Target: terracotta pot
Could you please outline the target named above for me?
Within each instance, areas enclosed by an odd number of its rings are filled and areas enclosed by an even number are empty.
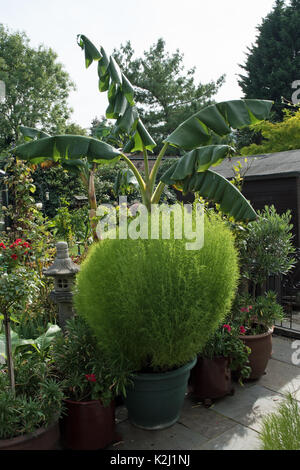
[[[234,392],[231,380],[231,371],[229,367],[229,359],[224,357],[216,357],[212,359],[198,357],[197,363],[191,372],[191,379],[190,383],[192,387],[192,393],[200,400],[206,402],[210,402],[211,400],[223,397]]]
[[[66,410],[66,414],[62,416],[60,422],[62,441],[63,448],[77,450],[95,450],[104,448],[116,440],[115,427],[115,406],[113,401],[109,406],[104,407],[100,400],[93,400],[85,402],[81,402],[68,400],[64,400]]]
[[[9,439],[0,440],[0,450],[59,450],[59,442],[60,434],[58,421],[57,421],[46,428],[42,427],[31,433]]]
[[[251,369],[251,374],[249,379],[257,379],[261,377],[264,373],[266,369],[267,365],[272,353],[272,339],[273,327],[265,333],[256,335],[241,335],[240,338],[244,343],[247,346],[252,350],[249,356],[249,360]]]

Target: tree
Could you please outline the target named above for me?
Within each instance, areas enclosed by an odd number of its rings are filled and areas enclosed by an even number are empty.
[[[171,54],[166,51],[166,43],[161,37],[156,44],[152,45],[149,50],[144,52],[144,56],[133,59],[134,51],[129,40],[125,45],[121,45],[119,50],[114,50],[113,55],[122,70],[135,88],[135,100],[141,117],[149,132],[161,149],[161,141],[182,122],[205,106],[213,103],[212,97],[224,82],[225,76],[221,76],[216,82],[212,81],[206,84],[195,84],[195,68],[185,70],[183,64],[183,54],[177,49],[175,53]]]
[[[268,121],[261,122],[249,128],[255,132],[260,132],[262,136],[262,141],[259,145],[254,143],[248,146],[243,147],[240,151],[242,155],[253,155],[278,152],[296,149],[300,149],[300,108],[295,112],[284,110],[284,118],[282,122],[273,123]]]
[[[95,219],[97,206],[94,181],[97,165],[117,161],[122,158],[135,176],[144,205],[150,213],[154,204],[158,204],[165,186],[171,185],[184,192],[197,192],[200,196],[219,204],[220,210],[237,220],[252,220],[257,217],[253,208],[235,186],[210,168],[219,164],[225,158],[231,155],[234,149],[228,145],[214,144],[213,136],[228,136],[235,129],[252,124],[268,117],[273,102],[260,100],[237,100],[224,102],[208,106],[189,117],[164,139],[163,146],[150,172],[149,168],[148,151],[152,151],[156,144],[144,126],[134,102],[134,89],[127,77],[122,73],[113,57],[107,55],[102,46],[99,51],[85,35],[78,35],[78,44],[84,50],[86,68],[95,60],[98,64],[99,90],[107,93],[109,103],[105,117],[115,119],[113,134],[128,134],[128,141],[122,149],[117,149],[109,144],[91,137],[60,135],[50,137],[32,129],[24,129],[28,137],[35,140],[19,146],[13,150],[17,156],[36,164],[49,160],[57,161],[71,170],[77,169],[88,189],[90,209],[90,216],[94,239],[97,238]],[[163,174],[156,187],[157,173],[165,153],[170,145],[174,146],[186,153]],[[125,152],[143,152],[144,160],[144,175],[143,177]]]
[[[300,0],[291,0],[290,5],[285,5],[284,0],[276,0],[273,10],[264,18],[261,24],[257,28],[258,32],[258,36],[255,44],[248,48],[246,64],[241,66],[246,73],[239,75],[240,79],[238,82],[246,98],[270,99],[275,101],[273,110],[275,113],[276,120],[281,120],[283,116],[282,111],[287,105],[282,102],[282,98],[285,102],[290,101],[293,93],[292,83],[300,78],[299,72],[300,68],[300,31],[299,27],[300,19]]]
[[[71,112],[67,104],[68,97],[70,90],[74,89],[74,85],[61,64],[57,62],[57,55],[53,50],[40,46],[36,49],[30,47],[28,37],[23,33],[10,31],[0,24],[0,80],[4,81],[6,86],[6,101],[0,104],[0,150],[19,140],[20,135],[19,130],[20,125],[40,128],[48,132],[58,133],[62,131]]]

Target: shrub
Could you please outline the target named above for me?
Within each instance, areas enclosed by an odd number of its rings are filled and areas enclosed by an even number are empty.
[[[261,430],[260,438],[262,446],[262,450],[300,450],[300,412],[299,403],[295,400],[291,394],[287,394],[284,401],[279,406],[278,411],[268,415],[263,422]]]
[[[129,379],[125,365],[112,361],[101,349],[93,333],[85,321],[78,316],[67,321],[65,336],[61,332],[56,336],[51,349],[51,356],[56,374],[65,391],[66,398],[78,401],[86,401],[100,399],[105,406],[109,405],[113,398],[117,395],[125,392],[125,388]]]
[[[230,308],[237,282],[238,274],[237,256],[231,231],[216,217],[206,218],[204,231],[205,239],[204,247],[199,250],[185,250],[186,240],[107,239],[93,246],[87,258],[81,266],[81,270],[77,278],[77,291],[74,298],[77,313],[86,319],[102,344],[118,357],[128,359],[134,372],[149,369],[157,371],[168,370],[180,366],[194,358],[201,350],[209,337]]]
[[[6,439],[33,432],[42,426],[46,427],[58,419],[62,409],[62,404],[63,394],[60,387],[51,375],[49,367],[41,360],[37,354],[33,354],[25,358],[19,354],[15,359],[15,369],[16,391],[15,396],[10,389],[7,369],[2,365],[0,369],[0,439]]]

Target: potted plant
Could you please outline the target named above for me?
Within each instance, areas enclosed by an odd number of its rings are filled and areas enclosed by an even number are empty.
[[[64,448],[75,450],[95,450],[103,448],[116,440],[115,425],[115,416],[114,397],[124,389],[128,379],[126,372],[120,365],[109,360],[109,356],[102,351],[95,337],[86,322],[81,317],[75,317],[67,321],[65,335],[61,334],[56,336],[51,349],[51,357],[55,374],[58,380],[62,384],[65,395],[64,402],[65,411],[60,422],[62,444]]]
[[[204,233],[205,244],[201,250],[185,250],[185,239],[162,239],[106,239],[92,247],[78,274],[74,299],[77,314],[85,318],[97,336],[98,340],[117,360],[122,361],[126,358],[133,373],[133,387],[127,387],[125,401],[131,422],[135,425],[147,429],[158,429],[172,425],[177,421],[185,395],[190,371],[196,361],[196,355],[201,351],[209,337],[229,310],[237,283],[238,271],[237,257],[231,232],[217,216],[205,217]]]
[[[193,393],[196,397],[204,402],[204,404],[210,406],[213,400],[234,393],[231,378],[231,371],[239,371],[240,382],[249,377],[250,370],[248,357],[250,353],[250,349],[244,344],[239,335],[244,332],[244,326],[237,327],[226,324],[222,324],[213,334],[208,341],[198,358],[197,363],[191,372],[191,384]]]
[[[251,369],[251,373],[248,379],[257,379],[264,374],[270,357],[272,352],[272,339],[273,327],[275,320],[280,321],[284,318],[283,308],[277,301],[276,292],[269,291],[262,296],[258,296],[254,301],[247,296],[239,296],[235,302],[237,311],[234,314],[234,321],[243,326],[244,331],[240,338],[251,350],[249,357],[249,361]]]
[[[295,249],[292,243],[292,234],[291,215],[290,211],[278,215],[274,206],[265,206],[264,211],[258,211],[258,219],[248,223],[239,240],[240,261],[242,278],[249,283],[245,293],[237,296],[234,306],[232,320],[245,327],[245,335],[240,336],[251,349],[251,353],[249,357],[250,364],[252,371],[249,379],[258,379],[265,371],[272,349],[272,336],[274,321],[283,319],[283,311],[277,300],[276,294],[272,292],[265,293],[268,279],[272,275],[282,276],[290,271],[294,266],[295,260],[293,256]]]
[[[10,379],[7,366],[3,363],[0,368],[0,450],[53,450],[58,448],[60,435],[58,422],[62,409],[62,403],[63,393],[59,385],[51,374],[50,368],[37,352],[29,355],[18,354],[14,355],[14,370],[15,386],[13,390],[10,385]]]

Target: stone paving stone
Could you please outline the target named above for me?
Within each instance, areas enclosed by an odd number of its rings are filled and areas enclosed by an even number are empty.
[[[268,372],[259,380],[259,384],[264,387],[266,387],[274,391],[282,393],[290,392],[294,393],[300,389],[300,367],[295,365],[290,364],[273,359],[271,359],[268,364],[266,372]]]
[[[278,403],[284,398],[279,394],[265,388],[257,384],[254,384],[250,387],[244,388],[242,387],[236,388],[235,395],[226,397],[215,403],[211,409],[224,416],[233,420],[238,423],[251,428],[257,431],[259,431],[263,417],[268,413],[274,411],[277,407]]]
[[[215,412],[211,409],[205,408],[202,404],[191,398],[187,398],[182,409],[179,422],[194,431],[198,432],[202,435],[210,439],[219,435],[236,425],[235,422]]]
[[[272,359],[275,359],[292,364],[292,353],[296,350],[292,349],[291,344],[294,340],[285,337],[273,335],[272,340]]]
[[[128,414],[127,409],[124,405],[120,405],[122,406],[117,406],[115,411],[115,415],[116,423],[119,423],[127,419],[128,418]]]
[[[169,428],[162,430],[149,431],[138,428],[130,424],[129,419],[116,425],[117,432],[121,435],[123,440],[107,448],[110,450],[186,450],[191,450],[200,446],[208,440],[207,438],[199,433],[193,431],[181,424],[177,423]]]
[[[259,450],[260,444],[258,437],[258,433],[248,428],[238,424],[235,427],[227,431],[221,435],[196,448],[193,449],[197,450]]]

